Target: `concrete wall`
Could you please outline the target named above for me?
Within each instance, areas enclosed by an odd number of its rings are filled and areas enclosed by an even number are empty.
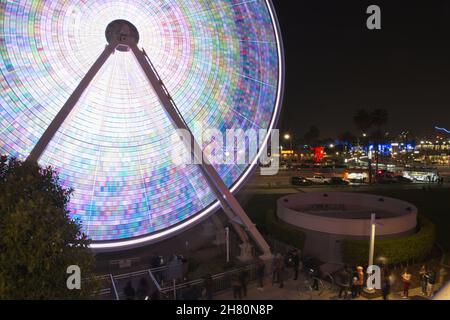
[[[371,212],[376,213],[378,209],[387,212],[392,212],[392,217],[377,220],[376,238],[393,238],[414,234],[417,224],[417,208],[411,204],[400,200],[368,194],[338,193],[322,193],[307,193],[286,196],[278,200],[277,214],[280,219],[301,229],[306,235],[304,254],[313,256],[327,262],[342,262],[341,249],[342,239],[368,239],[370,235],[370,219],[356,219],[328,217],[315,213],[300,212],[292,208],[313,204],[342,204],[364,206]]]
[[[289,195],[278,200],[277,214],[280,219],[286,222],[306,230],[311,230],[323,233],[350,236],[370,236],[370,219],[337,218],[324,216],[317,214],[301,212],[292,208],[300,206],[311,205],[320,203],[327,204],[339,204],[356,205],[366,207],[369,212],[375,213],[379,210],[392,212],[392,217],[387,218],[377,219],[377,236],[403,234],[417,227],[417,208],[410,203],[396,199],[365,194],[343,193],[337,192],[335,193],[326,193],[326,197],[321,193],[310,193]]]

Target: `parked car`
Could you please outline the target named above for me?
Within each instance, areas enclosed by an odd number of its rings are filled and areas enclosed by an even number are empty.
[[[329,180],[329,184],[334,185],[349,185],[349,182],[341,178],[337,177],[333,177]]]
[[[311,178],[308,178],[308,180],[314,184],[328,184],[330,183],[330,179],[325,177],[326,176],[320,175],[315,175]]]
[[[291,179],[291,183],[292,185],[301,186],[308,186],[312,184],[312,182],[307,179],[303,177],[292,177]]]

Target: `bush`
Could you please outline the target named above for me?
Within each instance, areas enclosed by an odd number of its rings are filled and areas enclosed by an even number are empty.
[[[69,290],[65,282],[69,276],[66,272],[69,266],[76,265],[81,269],[83,278],[92,279],[94,275],[95,261],[93,253],[89,248],[90,241],[82,231],[82,227],[79,221],[72,220],[67,205],[73,190],[63,188],[59,183],[57,172],[50,168],[41,168],[36,163],[22,162],[16,159],[0,156],[0,299],[13,300],[38,300],[90,298],[97,288],[96,280],[87,281],[81,286],[81,290]]]
[[[252,220],[256,225],[259,231],[287,244],[295,247],[299,249],[303,249],[305,241],[305,234],[298,228],[288,224],[279,219],[276,214],[276,208],[277,200],[285,194],[266,194],[262,195],[254,195],[245,207],[247,213]]]
[[[216,274],[222,273],[234,267],[234,264],[230,263],[226,263],[225,259],[223,254],[221,254],[209,259],[207,263],[202,262],[194,258],[189,258],[189,264],[188,271],[186,276],[188,280],[194,280],[203,278],[209,274],[213,275]]]
[[[278,240],[294,247],[302,250],[304,246],[305,240],[305,234],[298,228],[290,225],[283,221],[278,218],[274,210],[267,210],[265,218],[265,226],[268,234]]]
[[[270,210],[275,212],[276,208],[277,200],[283,195],[277,195],[279,194],[273,195],[269,194],[269,195],[263,194],[265,195],[254,195],[248,202],[245,207],[245,211],[256,225],[258,229],[261,233],[268,233],[266,226],[266,217]]]
[[[414,259],[424,259],[431,251],[436,239],[436,227],[427,217],[420,216],[418,220],[418,231],[413,235],[395,239],[376,240],[375,245],[375,260],[380,257],[386,258],[388,264],[396,264],[405,262]],[[367,240],[355,240],[345,239],[342,244],[343,261],[350,264],[360,264],[368,260],[369,252],[369,244]]]

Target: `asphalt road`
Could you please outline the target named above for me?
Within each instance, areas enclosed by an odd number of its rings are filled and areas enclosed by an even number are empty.
[[[327,170],[317,171],[313,169],[307,169],[299,171],[291,171],[283,170],[274,176],[262,176],[257,171],[251,180],[247,183],[241,192],[248,193],[268,193],[272,194],[281,193],[310,192],[333,191],[365,191],[388,190],[392,189],[401,190],[405,190],[429,188],[450,188],[450,182],[448,176],[445,183],[441,184],[435,183],[404,183],[382,184],[374,184],[370,185],[366,184],[353,184],[346,186],[322,185],[300,186],[295,186],[291,184],[291,178],[295,176],[300,176],[308,178],[313,176],[316,173],[324,175],[326,177],[338,176],[342,174],[344,170],[343,169],[333,170],[329,169]]]

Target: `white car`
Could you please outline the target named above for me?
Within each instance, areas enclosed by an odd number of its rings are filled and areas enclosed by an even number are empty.
[[[329,184],[330,182],[330,178],[326,178],[325,176],[321,175],[315,175],[311,178],[308,178],[308,181],[312,182],[314,184]]]
[[[413,181],[418,182],[426,183],[437,182],[439,181],[439,176],[438,174],[434,172],[410,171],[404,171],[403,173],[403,177],[407,178]]]

